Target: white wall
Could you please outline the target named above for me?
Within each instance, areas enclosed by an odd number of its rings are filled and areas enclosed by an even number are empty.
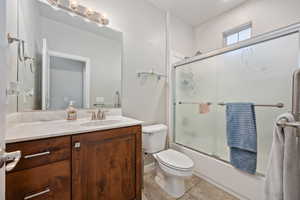
[[[0,0],[0,148],[4,149],[5,145],[4,143],[5,127],[5,122],[6,106],[7,108],[6,101],[6,96],[5,94],[7,73],[6,52],[7,45],[6,40],[6,10],[5,11],[6,5],[6,0],[2,0],[1,2]],[[0,168],[0,200],[4,200],[5,198],[5,171],[3,167],[1,170]]]
[[[10,33],[13,37],[17,37],[18,36],[17,23],[17,12],[18,0],[6,0],[6,7],[9,12],[6,12],[6,29],[7,33]],[[8,76],[8,81],[17,81],[17,64],[18,66],[17,59],[17,44],[16,42],[14,43],[9,45],[8,50]],[[18,111],[17,110],[17,97],[15,96],[9,96],[8,101],[9,101],[8,110],[9,113]]]
[[[32,66],[35,73],[32,73],[30,67],[30,61],[24,62],[18,62],[19,68],[19,73],[18,78],[22,85],[22,89],[27,91],[33,89],[35,95],[32,96],[21,94],[18,99],[18,110],[21,111],[35,110],[41,108],[41,69],[39,66],[40,61],[38,59],[39,54],[39,50],[41,50],[41,44],[42,42],[37,39],[40,35],[40,29],[39,31],[40,23],[40,15],[38,7],[39,7],[37,0],[25,0],[27,1],[18,0],[19,4],[18,23],[18,37],[25,41],[25,52],[26,56],[35,58],[35,62],[32,63]]]
[[[191,56],[195,55],[196,51],[196,43],[195,32],[194,27],[186,23],[177,17],[173,15],[171,15],[170,20],[170,34],[171,50],[184,56]]]
[[[212,19],[203,24],[196,28],[196,32],[197,48],[204,52],[205,52],[223,47],[223,32],[231,29],[242,24],[252,21],[253,25],[253,36],[267,32],[290,24],[295,23],[300,21],[300,14],[299,10],[300,6],[300,0],[250,0],[248,2],[222,15]]]
[[[83,0],[82,3],[96,10],[106,13],[111,21],[111,27],[123,32],[124,36],[123,85],[123,102],[122,106],[124,115],[143,120],[148,123],[165,123],[166,113],[165,107],[166,103],[166,94],[165,81],[157,81],[154,79],[143,81],[137,78],[136,72],[143,70],[148,70],[152,68],[161,73],[166,73],[166,22],[166,13],[158,9],[151,4],[144,0],[128,0],[124,1],[116,0]]]
[[[38,7],[38,4],[36,0],[25,0],[27,1],[18,0],[19,4],[18,23],[16,21],[15,24],[18,24],[18,37],[25,41],[25,50],[26,56],[33,57],[37,60],[33,64],[32,62],[35,73],[32,73],[30,69],[30,61],[24,62],[18,62],[19,68],[18,70],[19,72],[18,78],[22,85],[22,88],[27,91],[33,89],[35,94],[32,96],[21,94],[18,99],[18,110],[22,111],[39,109],[41,106],[41,78],[40,74],[41,72],[38,66],[39,61],[38,59],[39,49],[41,49],[41,41],[38,40],[40,33],[39,26],[40,28],[40,15]]]

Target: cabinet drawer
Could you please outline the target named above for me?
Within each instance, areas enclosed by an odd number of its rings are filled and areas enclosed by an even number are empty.
[[[12,172],[20,170],[27,169],[43,165],[59,161],[70,159],[71,145],[71,137],[67,137],[51,138],[50,139],[38,140],[33,141],[8,144],[6,148],[8,152],[19,150],[22,152],[22,157],[20,161],[16,167]]]
[[[70,160],[65,160],[51,164],[38,167],[15,172],[7,174],[6,179],[6,200],[70,200],[71,189],[70,172]]]

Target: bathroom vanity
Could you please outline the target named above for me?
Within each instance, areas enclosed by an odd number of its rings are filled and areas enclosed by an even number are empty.
[[[8,131],[7,144],[7,152],[19,150],[22,152],[22,157],[15,169],[7,173],[6,178],[6,199],[9,200],[49,199],[54,200],[66,200],[70,199],[75,200],[141,200],[142,164],[141,158],[142,154],[141,139],[141,121],[116,116],[111,119],[100,121],[79,120],[74,122],[70,122],[63,120],[59,121],[26,123],[17,125]],[[48,132],[40,132],[47,126]]]
[[[141,156],[142,152],[141,141],[141,122],[133,119],[122,117],[122,113],[115,114],[107,113],[107,120],[91,120],[92,113],[99,109],[110,112],[122,109],[122,79],[123,33],[108,26],[108,19],[101,19],[98,25],[95,21],[85,18],[96,14],[86,16],[88,9],[85,5],[78,4],[80,10],[73,11],[72,1],[31,0],[33,1],[19,1],[15,10],[18,14],[15,25],[18,32],[11,31],[8,36],[11,47],[19,49],[8,59],[14,61],[9,68],[11,75],[7,89],[8,101],[7,112],[9,117],[5,139],[7,152],[21,151],[22,156],[15,168],[6,174],[6,200],[130,200],[141,200],[142,165]],[[78,121],[66,121],[66,108],[72,106],[72,116],[68,119],[76,119],[78,113]],[[9,164],[14,164],[15,159]]]

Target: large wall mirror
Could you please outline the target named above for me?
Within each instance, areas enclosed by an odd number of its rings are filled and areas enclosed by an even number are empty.
[[[46,110],[59,110],[67,108],[70,102],[74,103],[75,107],[80,108],[109,107],[121,107],[121,82],[122,60],[122,33],[104,26],[100,26],[97,24],[64,10],[53,8],[46,0],[20,0],[18,7],[18,37],[24,40],[23,48],[18,46],[18,53],[17,77],[20,88],[20,93],[17,98],[17,111]]]

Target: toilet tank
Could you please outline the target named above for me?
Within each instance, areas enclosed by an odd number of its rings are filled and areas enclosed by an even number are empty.
[[[142,128],[142,141],[144,152],[149,153],[155,153],[161,151],[165,149],[167,134],[167,126],[162,124],[156,124],[158,125],[144,126]]]

